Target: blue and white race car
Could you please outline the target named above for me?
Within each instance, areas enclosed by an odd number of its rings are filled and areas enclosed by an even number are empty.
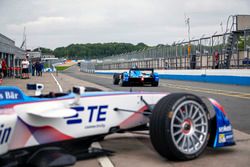
[[[170,160],[190,160],[196,158],[201,155],[206,147],[210,146],[214,148],[228,146],[235,144],[231,125],[222,106],[215,100],[211,98],[201,98],[195,95],[184,93],[165,93],[143,92],[104,92],[94,88],[74,87],[72,93],[61,93],[37,94],[37,96],[26,96],[19,88],[10,86],[0,86],[0,167],[19,166],[63,166],[72,165],[78,160],[80,160],[95,152],[89,148],[92,142],[100,140],[107,135],[118,132],[148,129],[152,144],[157,152],[162,156]],[[35,84],[32,88],[39,89],[43,87]]]
[[[154,69],[152,68],[131,68],[128,72],[124,72],[120,74],[119,73],[115,73],[113,76],[113,84],[118,85],[120,81],[122,86],[142,85],[147,84],[151,84],[151,86],[156,86],[156,88],[159,84],[159,77],[158,73],[154,72]]]

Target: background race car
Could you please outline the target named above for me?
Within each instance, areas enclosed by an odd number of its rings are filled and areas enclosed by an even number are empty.
[[[159,77],[158,73],[154,72],[154,69],[152,68],[132,68],[128,71],[130,72],[124,72],[120,74],[121,73],[115,73],[113,76],[113,83],[114,85],[118,85],[120,82],[121,80],[121,85],[124,86],[141,85],[147,84],[151,84],[151,86],[158,86],[159,82]]]

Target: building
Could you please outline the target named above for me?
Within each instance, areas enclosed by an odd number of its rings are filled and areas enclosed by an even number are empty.
[[[30,61],[32,62],[41,61],[42,53],[38,51],[32,51],[28,50],[27,52],[27,56],[28,56]]]
[[[55,58],[55,55],[51,54],[42,54],[42,58],[41,56],[42,59],[51,58]]]
[[[5,60],[7,64],[8,68],[8,75],[14,74],[15,73],[16,75],[16,72],[12,73],[9,73],[16,67],[20,67],[21,62],[25,57],[25,51],[20,48],[16,47],[15,45],[15,41],[14,41],[0,33],[0,58]]]
[[[61,60],[56,57],[54,56],[56,55],[50,54],[42,54],[42,58],[41,59],[45,66],[45,67],[53,69],[53,67],[54,69],[53,64],[55,64],[63,61]]]

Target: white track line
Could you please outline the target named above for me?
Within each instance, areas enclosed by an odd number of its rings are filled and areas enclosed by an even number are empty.
[[[99,163],[102,167],[114,167],[114,166],[110,159],[106,156],[101,156],[103,157],[100,157],[97,159]],[[95,142],[91,145],[94,147],[102,149],[100,148],[102,148],[99,142]]]
[[[52,76],[57,84],[59,88],[59,91],[62,92],[63,92],[63,90],[61,86],[53,74],[51,73]]]

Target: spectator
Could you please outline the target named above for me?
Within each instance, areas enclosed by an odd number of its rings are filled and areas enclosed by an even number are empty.
[[[163,68],[168,69],[169,69],[169,65],[168,62],[165,62],[165,67]]]
[[[22,71],[22,78],[27,79],[29,78],[29,62],[26,57],[21,63]]]
[[[38,72],[38,76],[41,76],[41,62],[38,62],[38,69],[37,67]]]
[[[43,63],[40,63],[40,76],[42,76],[42,72],[44,67]]]
[[[38,60],[35,64],[36,76],[39,76],[39,67],[40,69],[39,65],[40,67]]]
[[[196,69],[196,56],[194,53],[192,56],[191,54],[190,65],[190,69]]]
[[[36,66],[34,61],[32,64],[32,76],[36,75],[35,74],[35,70],[37,70],[35,68]]]
[[[36,62],[35,69],[36,67],[36,75],[38,76],[42,76],[43,64],[40,62]]]
[[[2,62],[2,69],[3,77],[5,78],[7,75],[7,65],[5,59],[3,59]]]
[[[218,69],[219,67],[219,57],[220,55],[218,51],[215,51],[214,56],[214,65],[215,69]]]

